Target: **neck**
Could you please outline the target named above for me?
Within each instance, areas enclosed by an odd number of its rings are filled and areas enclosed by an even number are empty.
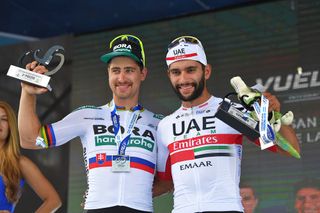
[[[130,99],[124,99],[118,98],[114,96],[113,95],[113,99],[116,106],[126,107],[125,108],[126,110],[130,110],[131,109],[137,105],[138,105],[138,98]]]
[[[186,108],[189,108],[197,106],[202,104],[203,103],[204,103],[210,99],[211,95],[208,91],[207,88],[205,88],[202,94],[197,98],[191,101],[182,101],[182,106]]]

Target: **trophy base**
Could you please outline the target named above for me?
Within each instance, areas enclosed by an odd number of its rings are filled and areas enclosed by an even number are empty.
[[[230,126],[240,132],[247,136],[250,139],[254,141],[260,137],[259,130],[259,123],[250,117],[245,113],[232,106],[231,102],[229,99],[225,98],[215,114],[216,117]]]
[[[51,87],[47,84],[49,84],[50,78],[49,76],[33,72],[13,65],[11,65],[6,75],[20,80],[28,83],[33,84],[37,86],[48,88]]]

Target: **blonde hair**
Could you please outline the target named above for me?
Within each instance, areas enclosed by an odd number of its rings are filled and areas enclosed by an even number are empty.
[[[7,198],[10,202],[14,202],[18,201],[20,192],[19,188],[21,176],[21,172],[19,164],[20,153],[19,140],[16,116],[14,111],[10,105],[6,102],[0,101],[0,108],[4,109],[6,113],[8,119],[9,133],[5,143],[0,149],[0,174],[2,175],[5,186],[6,187],[5,194]]]

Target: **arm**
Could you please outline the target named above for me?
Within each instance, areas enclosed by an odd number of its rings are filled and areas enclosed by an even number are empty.
[[[300,149],[299,142],[295,133],[295,132],[291,126],[288,126],[282,125],[280,130],[279,132],[293,147],[300,155]],[[277,151],[279,153],[288,156],[292,156],[287,152],[285,151],[280,148],[278,148]]]
[[[296,150],[300,155],[300,151],[299,142],[295,132],[291,126],[286,125],[282,125],[279,132]],[[280,112],[280,105],[281,107],[279,100],[275,97],[277,96],[272,95],[269,93],[266,92],[262,94],[269,100],[269,111],[275,111]],[[278,147],[277,148],[277,152],[284,155],[291,156],[290,154]]]
[[[173,181],[171,180],[162,180],[157,176],[156,175],[153,185],[153,197],[156,197],[168,192],[172,191],[173,189]]]
[[[61,205],[61,201],[59,195],[51,184],[41,172],[37,166],[30,160],[27,158],[23,156],[22,155],[19,162],[22,173],[22,174],[24,178],[29,185],[34,191],[41,199],[43,202],[41,206],[34,212],[38,213],[42,213],[55,212]]]
[[[38,117],[36,113],[36,95],[45,93],[48,89],[38,87],[25,83],[21,83],[22,88],[19,108],[18,117],[18,126],[20,137],[20,143],[23,148],[34,149],[38,149],[41,148],[35,145],[36,139],[38,137],[41,125]],[[31,70],[38,73],[44,73],[48,70],[43,66],[36,66],[36,62],[32,62],[32,63],[27,65],[25,69]]]

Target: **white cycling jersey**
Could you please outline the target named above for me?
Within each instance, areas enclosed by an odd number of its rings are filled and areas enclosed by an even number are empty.
[[[101,107],[96,107],[88,106],[82,107],[66,116],[64,119],[50,125],[43,126],[41,129],[41,135],[45,141],[48,147],[59,146],[78,136],[80,137],[82,143],[84,160],[87,174],[88,188],[85,196],[85,209],[94,209],[105,208],[119,205],[143,211],[153,211],[152,200],[152,187],[155,170],[157,145],[156,144],[156,128],[161,117],[145,109],[141,110],[139,117],[133,129],[125,154],[130,156],[130,172],[118,172],[116,173],[111,171],[112,162],[111,160],[113,155],[117,155],[118,149],[115,140],[112,120],[109,105],[105,105]],[[123,133],[130,118],[132,113],[131,111],[117,109],[120,118],[121,132]]]
[[[190,213],[208,211],[243,211],[239,189],[239,185],[241,169],[242,147],[242,134],[237,131],[220,120],[214,117],[219,105],[222,101],[222,98],[211,97],[208,101],[196,107],[189,108],[181,107],[172,114],[160,121],[157,132],[158,148],[159,149],[157,170],[160,178],[165,179],[171,178],[171,172],[174,185],[174,213]]]

